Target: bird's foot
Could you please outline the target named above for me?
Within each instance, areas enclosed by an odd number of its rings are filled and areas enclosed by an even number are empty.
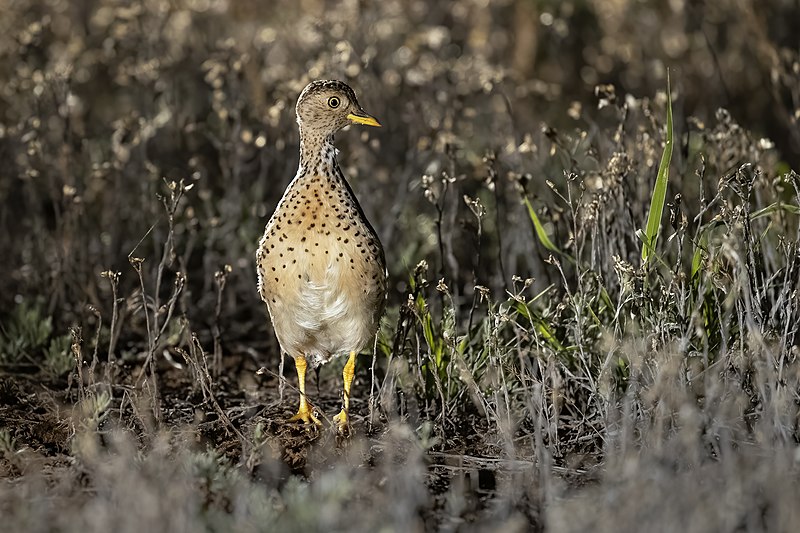
[[[338,433],[343,436],[350,436],[350,427],[348,414],[346,410],[342,409],[339,414],[334,417],[333,420],[337,427]]]
[[[317,426],[321,426],[322,424],[318,418],[314,416],[313,409],[311,405],[307,403],[302,403],[297,413],[289,419],[290,422],[301,421],[305,424],[310,424],[312,423]]]

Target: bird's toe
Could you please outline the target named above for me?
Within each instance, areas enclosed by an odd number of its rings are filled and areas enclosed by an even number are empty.
[[[343,408],[333,419],[333,421],[337,428],[338,433],[343,436],[350,436],[350,422],[348,414]]]

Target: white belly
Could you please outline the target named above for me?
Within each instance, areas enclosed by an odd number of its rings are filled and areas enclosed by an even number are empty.
[[[383,298],[383,286],[365,286],[362,282],[354,285],[347,262],[331,260],[324,271],[311,268],[293,283],[294,287],[276,291],[275,302],[268,301],[268,306],[277,337],[282,347],[292,356],[304,355],[313,367],[323,363],[336,356],[362,350],[372,341],[378,326],[378,318],[374,311],[377,301]]]

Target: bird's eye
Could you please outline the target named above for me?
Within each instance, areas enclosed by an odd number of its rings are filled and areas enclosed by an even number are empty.
[[[335,109],[339,107],[341,102],[339,98],[334,96],[335,97],[331,97],[328,99],[328,103],[329,107]]]

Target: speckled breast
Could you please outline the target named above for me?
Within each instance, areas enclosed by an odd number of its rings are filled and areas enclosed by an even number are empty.
[[[277,337],[283,349],[292,356],[304,355],[313,366],[322,363],[334,356],[360,350],[370,343],[378,327],[384,304],[386,285],[384,254],[379,240],[364,216],[356,199],[340,172],[334,167],[330,173],[310,175],[300,173],[291,183],[268,224],[257,254],[260,293],[267,305]]]

